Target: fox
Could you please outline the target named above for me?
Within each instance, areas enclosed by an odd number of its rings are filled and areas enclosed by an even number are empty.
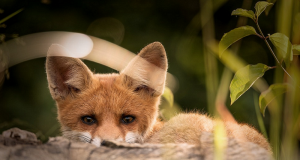
[[[213,133],[217,121],[205,114],[195,112],[191,113],[180,113],[166,122],[162,121],[159,117],[159,106],[161,102],[161,98],[166,84],[166,79],[168,64],[166,52],[164,46],[159,42],[153,42],[142,49],[128,64],[125,68],[118,73],[102,74],[94,73],[78,58],[58,56],[47,56],[46,61],[46,71],[49,89],[52,97],[56,103],[58,119],[63,136],[71,140],[89,143],[99,146],[110,140],[128,143],[177,143],[200,144],[200,138],[203,133]],[[223,121],[227,136],[238,140],[242,142],[251,142],[258,145],[271,153],[271,148],[266,138],[254,128],[246,124],[241,124],[228,121]]]

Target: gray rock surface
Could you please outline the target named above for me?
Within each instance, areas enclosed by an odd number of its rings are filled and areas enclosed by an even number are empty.
[[[81,160],[112,159],[116,160],[137,159],[147,159],[151,160],[170,159],[186,159],[209,160],[214,159],[213,135],[206,133],[200,139],[203,145],[198,146],[186,144],[132,144],[113,142],[109,142],[104,145],[105,146],[97,147],[91,144],[71,141],[62,137],[58,137],[50,138],[48,142],[44,144],[35,139],[29,138],[29,140],[14,137],[13,134],[4,135],[0,135],[0,159],[3,160],[58,160]],[[253,143],[247,143],[246,146],[242,146],[233,139],[228,139],[228,145],[224,155],[226,160],[238,160],[242,159],[257,160],[265,160],[272,159],[272,156],[264,149]]]

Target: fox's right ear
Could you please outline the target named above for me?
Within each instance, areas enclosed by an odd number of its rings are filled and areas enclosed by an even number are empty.
[[[91,84],[92,80],[92,76],[93,74],[89,69],[80,59],[68,57],[50,56],[48,56],[46,60],[46,66],[47,78],[50,91],[51,95],[54,100],[59,100],[64,99],[68,96],[70,96],[75,97],[77,93],[81,92],[85,89]]]
[[[163,46],[160,42],[153,42],[142,49],[138,55],[132,59],[126,67],[121,71],[121,75],[126,85],[136,91],[145,88],[150,91],[151,95],[156,96],[160,96],[163,92],[165,87],[165,83],[167,71],[168,64],[167,62],[167,58],[165,50]]]

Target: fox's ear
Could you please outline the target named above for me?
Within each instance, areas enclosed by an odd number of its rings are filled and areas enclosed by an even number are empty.
[[[141,89],[146,89],[151,92],[152,95],[157,96],[162,94],[165,86],[165,82],[166,78],[168,64],[165,50],[162,44],[158,42],[155,42],[150,44],[143,48],[137,56],[132,60],[129,63],[125,68],[125,69],[121,71],[121,75],[126,85],[130,86],[133,90],[137,91]]]
[[[76,94],[82,91],[89,86],[92,80],[92,76],[93,74],[88,68],[80,59],[68,57],[50,56],[48,56],[46,60],[46,68],[48,83],[51,95],[54,100],[59,100],[64,99],[68,96],[76,96]]]

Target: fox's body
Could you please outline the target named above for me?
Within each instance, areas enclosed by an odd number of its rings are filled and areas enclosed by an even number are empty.
[[[81,60],[75,58],[61,57],[48,57],[46,64],[49,87],[52,97],[56,101],[58,109],[58,118],[61,125],[64,136],[70,139],[87,142],[100,146],[103,141],[108,140],[114,140],[132,143],[182,143],[199,144],[202,132],[213,132],[215,124],[214,120],[205,115],[194,113],[179,114],[167,122],[161,122],[158,118],[158,113],[160,101],[160,97],[164,89],[167,67],[167,59],[165,51],[163,47],[160,43],[156,42],[145,47],[128,65],[120,74],[93,74]],[[248,126],[235,123],[224,122],[228,136],[244,141],[255,143],[270,151],[269,145],[265,138],[254,129]]]

